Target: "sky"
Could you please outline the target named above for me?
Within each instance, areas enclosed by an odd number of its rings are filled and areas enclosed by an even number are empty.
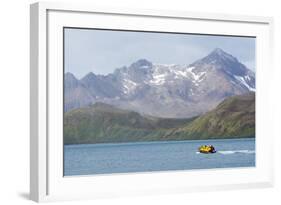
[[[147,59],[153,63],[168,64],[190,64],[199,59],[204,57],[216,48],[221,48],[226,52],[236,57],[240,62],[244,64],[250,69],[255,71],[255,38],[245,37],[220,36],[188,34],[161,33],[143,32],[121,31],[88,29],[65,28],[64,35],[65,72],[72,72],[76,77],[81,78],[90,72],[105,75],[112,72],[117,68],[124,66],[128,66],[139,59]]]

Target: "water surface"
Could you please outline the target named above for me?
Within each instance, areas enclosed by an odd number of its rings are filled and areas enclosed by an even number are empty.
[[[154,171],[182,170],[199,169],[222,168],[247,167],[255,166],[255,138],[249,138],[245,139],[210,140],[171,141],[159,142],[117,143],[77,145],[64,145],[64,176],[79,175],[103,174],[116,173],[141,172]],[[199,146],[205,144],[210,144],[214,145],[218,152],[214,154],[202,154],[197,151]]]

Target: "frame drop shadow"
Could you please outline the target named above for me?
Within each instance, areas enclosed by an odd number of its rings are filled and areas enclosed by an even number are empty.
[[[29,200],[30,200],[30,196],[29,193],[25,192],[22,192],[18,193],[18,196],[22,198],[22,199]]]

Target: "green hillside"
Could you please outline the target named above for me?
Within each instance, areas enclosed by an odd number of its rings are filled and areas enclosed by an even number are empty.
[[[167,119],[141,115],[136,112],[119,109],[103,103],[97,103],[89,107],[69,111],[64,114],[64,144],[81,144],[96,143],[129,142],[141,141],[170,140],[202,139],[219,138],[224,138],[251,137],[255,135],[255,93],[250,93],[246,95],[231,97],[225,100],[213,110],[201,116],[188,119]]]
[[[206,139],[217,138],[232,138],[251,137],[255,137],[255,93],[251,92],[251,93],[243,95],[231,97],[225,100],[221,103],[213,110],[201,116],[196,119],[191,123],[184,127],[178,129],[174,133],[174,135],[180,138]]]
[[[150,141],[155,140],[163,140],[162,137],[170,132],[171,128],[179,127],[187,124],[193,119],[168,119],[156,118],[148,116],[143,116],[136,112],[119,109],[103,103],[97,103],[89,107],[73,110],[65,113],[64,120],[64,143],[67,144],[95,143],[116,142]]]

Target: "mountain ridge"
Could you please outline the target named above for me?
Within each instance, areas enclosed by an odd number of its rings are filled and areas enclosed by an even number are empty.
[[[186,118],[199,115],[212,109],[227,97],[242,94],[255,90],[255,74],[238,61],[238,59],[222,50],[217,48],[208,55],[188,65],[166,64],[155,64],[145,59],[141,59],[133,63],[129,67],[124,66],[107,75],[95,75],[93,72],[88,74],[78,81],[77,87],[67,87],[68,83],[65,76],[65,90],[67,94],[65,96],[66,102],[64,110],[67,111],[81,107],[86,107],[97,102],[102,102],[113,105],[120,108],[133,110],[137,112],[159,117],[169,118]],[[73,98],[79,94],[81,99]]]

